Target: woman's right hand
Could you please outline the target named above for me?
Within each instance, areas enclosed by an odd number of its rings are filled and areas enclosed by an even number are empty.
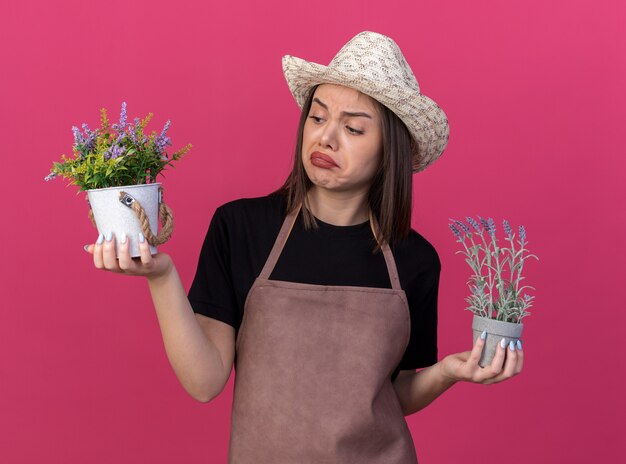
[[[149,279],[158,278],[167,274],[173,267],[173,262],[170,256],[164,253],[159,252],[155,255],[151,255],[147,239],[142,242],[138,238],[138,244],[141,257],[131,258],[129,250],[129,241],[125,239],[125,243],[121,243],[123,239],[120,242],[117,259],[115,254],[116,241],[114,235],[110,233],[110,240],[105,240],[101,233],[96,243],[88,245],[84,248],[87,252],[93,255],[93,261],[96,268],[122,274],[136,276],[144,276]]]

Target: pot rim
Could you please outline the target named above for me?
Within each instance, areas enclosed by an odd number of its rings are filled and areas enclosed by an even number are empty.
[[[516,322],[502,321],[495,319],[487,317],[474,314],[474,319],[484,320],[485,321],[489,321],[492,323],[507,325],[510,324],[523,327],[524,323],[522,322]]]
[[[126,185],[109,187],[105,188],[93,189],[88,189],[85,191],[90,192],[96,192],[110,190],[128,189],[135,188],[148,187],[155,186],[159,186],[162,184],[159,182],[153,182],[155,183],[139,184],[130,184]]]

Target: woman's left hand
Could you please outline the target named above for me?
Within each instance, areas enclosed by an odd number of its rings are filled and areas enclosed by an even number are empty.
[[[500,343],[497,344],[496,353],[490,365],[481,368],[478,364],[485,342],[481,337],[477,337],[476,343],[471,351],[462,352],[446,356],[443,360],[438,363],[440,367],[441,374],[451,379],[458,381],[466,381],[483,384],[490,384],[497,383],[510,378],[520,373],[522,369],[524,356],[523,351],[515,346],[512,351],[508,346],[504,349]]]

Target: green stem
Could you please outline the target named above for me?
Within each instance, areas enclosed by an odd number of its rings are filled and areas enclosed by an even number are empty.
[[[493,289],[493,283],[491,271],[491,260],[490,247],[488,246],[482,231],[481,231],[480,235],[484,245],[485,245],[485,250],[482,250],[485,252],[485,256],[487,263],[488,274],[489,300],[489,316],[490,318],[493,310],[493,299],[492,295]]]

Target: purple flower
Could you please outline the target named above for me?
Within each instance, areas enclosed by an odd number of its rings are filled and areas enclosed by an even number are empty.
[[[131,140],[135,146],[139,145],[139,142],[136,135],[135,130],[129,130],[129,136]]]
[[[135,117],[134,119],[135,127],[131,124],[128,125],[128,129],[127,132],[130,139],[136,146],[140,144],[137,138],[137,133],[139,125],[139,118]]]
[[[510,239],[512,236],[512,231],[509,222],[505,219],[504,221],[503,219],[503,224],[505,232],[509,237]]]
[[[167,145],[171,145],[171,139],[165,135],[168,131],[171,124],[171,120],[168,120],[165,125],[160,135],[156,136],[154,143],[157,151],[163,158],[167,158],[167,154],[163,152],[166,146]]]
[[[95,151],[96,141],[97,131],[91,131],[86,123],[82,123],[82,127],[88,137],[84,141],[84,151],[88,153]]]
[[[120,117],[120,131],[124,131],[125,128],[127,123],[127,121],[126,102],[123,102],[122,105]]]
[[[129,130],[129,136],[135,146],[138,147],[143,146],[148,140],[148,138],[144,135],[142,139],[140,141],[137,137],[135,130],[131,130],[130,132]]]
[[[106,151],[104,155],[105,159],[115,159],[124,154],[124,152],[123,148],[117,145],[113,145]]]
[[[525,229],[523,225],[520,225],[519,228],[519,234],[521,241],[525,241],[526,237],[526,233]]]
[[[488,223],[487,221],[488,227],[488,233],[492,236],[494,236],[496,231],[496,227],[493,219],[492,218],[488,218]]]
[[[163,131],[162,129],[161,137],[165,137],[165,136],[171,125],[171,121],[169,119],[164,126]]]
[[[460,221],[456,220],[450,219],[451,220],[466,233],[469,234],[470,234],[471,231],[469,227],[464,223]]]
[[[489,225],[487,221],[483,218],[479,216],[478,217],[481,223],[485,228],[485,229],[489,230]]]
[[[159,153],[162,153],[166,145],[170,144],[171,146],[171,141],[169,137],[165,137],[157,136],[155,139],[155,146],[156,146]]]
[[[91,131],[86,123],[83,123],[82,126],[85,131],[87,137],[84,136],[76,126],[71,127],[74,134],[74,140],[75,148],[80,152],[80,156],[84,156],[89,153],[94,151],[96,142],[97,131]]]
[[[449,224],[449,226],[453,233],[456,237],[460,237],[461,235],[461,233],[459,229],[454,226],[456,225],[453,224]]]
[[[79,145],[83,144],[84,140],[82,135],[79,130],[78,127],[74,126],[72,126],[72,130],[74,135],[74,143],[75,145]]]
[[[119,124],[115,123],[111,126],[112,128],[118,132],[124,132],[127,125],[126,104],[127,103],[123,102],[120,116],[120,120]]]
[[[481,231],[480,225],[474,219],[470,217],[466,217],[466,219],[475,229],[479,234]]]

